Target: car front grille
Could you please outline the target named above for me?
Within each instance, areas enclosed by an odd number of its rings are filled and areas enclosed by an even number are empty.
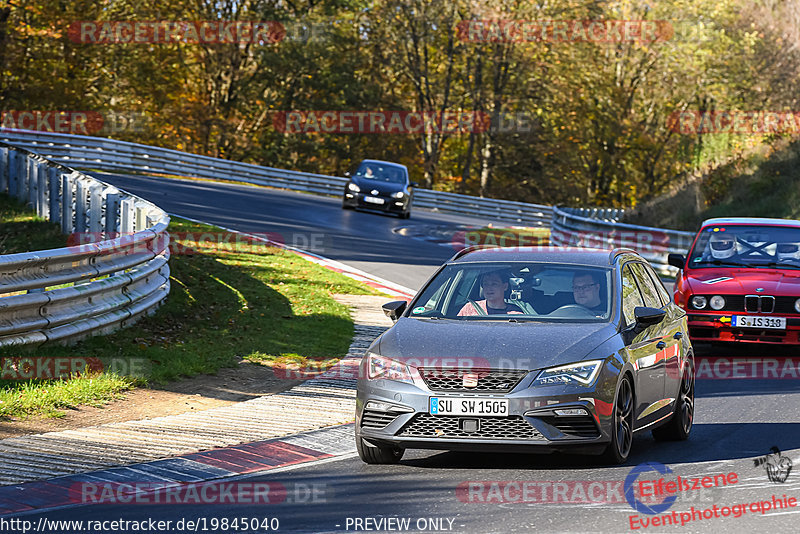
[[[530,372],[526,370],[504,370],[457,368],[419,368],[418,371],[428,387],[434,391],[481,392],[487,392],[504,393],[509,392]],[[474,375],[468,378],[477,378],[477,385],[473,387],[465,387],[464,375]]]
[[[481,417],[477,418],[450,416],[435,416],[423,413],[416,416],[404,426],[398,435],[400,437],[484,439],[511,440],[547,440],[540,433],[521,416],[501,417]],[[477,431],[467,431],[462,429],[461,419],[480,421]]]
[[[398,413],[390,413],[372,410],[364,410],[361,421],[361,428],[383,429],[397,418]]]
[[[554,427],[566,435],[584,438],[591,438],[598,437],[600,434],[594,419],[590,416],[566,417],[541,417],[544,422]]]

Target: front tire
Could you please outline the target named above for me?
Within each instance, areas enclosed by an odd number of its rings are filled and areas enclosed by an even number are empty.
[[[612,439],[605,452],[603,458],[607,463],[616,464],[624,463],[628,459],[633,441],[633,421],[634,403],[633,390],[630,379],[625,375],[620,383],[612,412],[613,416],[612,425]]]
[[[683,441],[688,439],[693,423],[694,410],[695,376],[692,360],[688,360],[681,383],[681,387],[676,400],[674,411],[668,422],[661,426],[652,430],[653,437],[658,441]]]
[[[358,454],[362,461],[368,464],[395,464],[399,462],[405,452],[404,449],[382,446],[369,446],[360,436],[356,436],[356,445]]]

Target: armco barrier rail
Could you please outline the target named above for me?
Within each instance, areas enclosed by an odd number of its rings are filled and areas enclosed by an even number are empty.
[[[78,168],[114,171],[150,172],[170,175],[229,180],[326,195],[338,196],[343,194],[346,178],[266,167],[110,139],[54,133],[0,129],[0,139],[38,153],[46,158]],[[552,208],[548,206],[482,198],[417,188],[414,193],[413,206],[449,213],[479,216],[523,226],[548,226],[552,217]]]
[[[651,263],[660,274],[672,277],[677,273],[677,269],[667,264],[667,255],[672,252],[686,254],[694,237],[694,233],[639,226],[621,223],[610,218],[620,216],[613,210],[595,210],[594,216],[599,218],[587,217],[593,210],[567,208],[554,208],[550,239],[551,243],[556,245],[605,248],[620,247],[628,247],[636,250]]]
[[[106,240],[58,249],[12,254],[0,256],[0,346],[41,344],[47,342],[69,342],[88,336],[106,333],[127,325],[155,309],[166,297],[170,289],[168,260],[169,256],[167,227],[170,218],[157,206],[63,165],[57,164],[24,149],[0,143],[0,190],[27,203],[41,216],[60,223],[63,232],[105,236]]]

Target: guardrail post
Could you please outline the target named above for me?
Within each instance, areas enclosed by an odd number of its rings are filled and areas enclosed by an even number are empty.
[[[89,231],[95,234],[102,232],[103,228],[101,217],[102,217],[102,207],[103,199],[102,197],[103,187],[99,185],[89,187],[89,207],[88,211],[89,225]]]
[[[146,210],[139,206],[135,206],[135,219],[134,223],[135,227],[135,231],[140,231],[147,227]]]
[[[8,185],[7,192],[10,196],[14,196],[17,190],[18,170],[18,163],[17,161],[19,156],[18,151],[9,148],[8,173]]]
[[[37,200],[36,198],[37,206],[37,215],[43,218],[47,218],[48,212],[48,204],[47,200],[49,191],[47,186],[48,180],[47,172],[49,168],[42,162],[37,162]]]
[[[119,219],[120,197],[119,193],[110,193],[105,196],[105,226],[104,230],[106,234],[106,238],[118,232],[119,230]]]
[[[60,202],[61,198],[60,191],[60,181],[57,167],[48,167],[47,170],[48,196],[48,219],[53,222],[60,221]]]
[[[10,162],[9,157],[10,149],[6,147],[0,147],[0,193],[6,193],[8,189],[8,177],[9,171],[8,167]]]
[[[120,232],[123,234],[129,234],[134,232],[134,200],[128,197],[121,200],[120,203]]]
[[[84,181],[79,178],[74,181],[75,195],[75,216],[74,233],[81,233],[86,232],[86,221],[87,199],[86,189]]]
[[[26,202],[28,189],[29,173],[30,168],[28,162],[30,159],[20,152],[18,162],[18,168],[19,172],[17,184],[17,189],[14,194],[20,202]]]
[[[61,229],[63,234],[68,234],[73,232],[73,219],[74,215],[73,206],[73,181],[71,175],[66,173],[61,175]]]
[[[38,175],[38,161],[32,157],[28,157],[28,163],[29,171],[28,196],[27,200],[28,204],[37,215],[39,214],[38,203],[38,192],[39,188]]]

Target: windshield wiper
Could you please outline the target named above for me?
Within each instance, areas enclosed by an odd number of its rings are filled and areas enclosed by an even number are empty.
[[[719,260],[707,260],[700,263],[703,264],[710,264],[717,265],[734,266],[748,267],[752,266],[752,264],[740,262],[733,261]]]
[[[783,268],[787,268],[800,269],[800,265],[792,264],[793,263],[777,262],[772,261],[764,263],[755,263],[751,265],[755,267],[762,267]]]

